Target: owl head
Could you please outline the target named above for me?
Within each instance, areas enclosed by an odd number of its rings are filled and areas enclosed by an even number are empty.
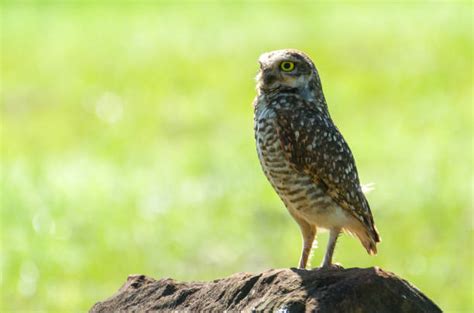
[[[286,49],[268,52],[263,54],[259,57],[260,70],[256,77],[257,83],[257,92],[265,94],[290,90],[294,90],[301,93],[304,93],[310,90],[320,89],[319,77],[313,62],[305,53],[294,49]]]

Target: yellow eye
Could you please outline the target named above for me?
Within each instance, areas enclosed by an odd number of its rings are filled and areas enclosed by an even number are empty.
[[[294,69],[295,65],[293,62],[287,61],[283,61],[280,65],[281,70],[285,72],[290,72]]]

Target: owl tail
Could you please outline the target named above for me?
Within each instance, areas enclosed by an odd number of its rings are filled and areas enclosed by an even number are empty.
[[[377,253],[377,248],[376,244],[381,242],[381,239],[375,226],[372,226],[371,229],[364,229],[364,231],[362,231],[356,232],[356,234],[359,239],[364,247],[370,255],[376,255]]]

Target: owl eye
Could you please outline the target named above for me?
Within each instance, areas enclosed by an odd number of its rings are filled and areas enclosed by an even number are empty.
[[[283,61],[280,65],[281,70],[285,72],[290,72],[294,69],[295,65],[293,62],[287,61]]]

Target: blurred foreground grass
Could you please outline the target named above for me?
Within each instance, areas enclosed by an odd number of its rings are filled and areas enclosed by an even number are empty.
[[[347,267],[380,266],[408,279],[448,312],[472,310],[473,221],[472,216],[472,5],[467,3],[395,4],[248,5],[182,4],[156,6],[148,4],[116,6],[87,4],[2,5],[1,92],[1,311],[84,311],[116,290],[131,272],[187,280],[209,280],[240,271],[259,271],[271,268],[296,266],[300,251],[299,230],[261,173],[254,148],[251,102],[253,98],[257,56],[262,52],[291,46],[309,52],[318,66],[332,115],[355,153],[362,181],[377,184],[369,199],[383,240],[377,257],[369,257],[354,237],[342,236],[336,251],[336,260]],[[312,264],[319,264],[328,236],[322,233]]]

